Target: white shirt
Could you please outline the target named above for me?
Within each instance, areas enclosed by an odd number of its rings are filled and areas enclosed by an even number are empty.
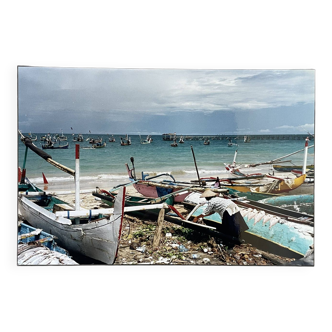
[[[225,211],[226,211],[226,209],[230,216],[231,215],[235,214],[236,212],[240,211],[237,205],[229,199],[224,199],[220,197],[213,197],[212,199],[208,201],[208,206],[205,208],[204,213],[206,215],[212,212],[217,212],[221,217],[222,218]]]

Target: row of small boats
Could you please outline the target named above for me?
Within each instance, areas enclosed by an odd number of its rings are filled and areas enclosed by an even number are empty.
[[[131,158],[133,168],[126,165],[130,182],[115,188],[107,189],[97,188],[93,195],[103,200],[110,208],[86,210],[79,206],[79,145],[76,146],[76,170],[72,170],[54,161],[51,156],[38,149],[29,138],[22,135],[22,142],[26,145],[26,149],[31,149],[49,163],[74,176],[75,180],[75,207],[55,196],[41,190],[29,182],[27,178],[23,176],[18,186],[18,211],[24,221],[36,228],[55,236],[58,245],[72,253],[76,253],[93,259],[101,263],[113,264],[116,258],[121,235],[122,223],[124,213],[156,217],[162,208],[166,211],[165,219],[176,224],[226,239],[229,235],[221,233],[222,220],[215,214],[204,219],[204,224],[193,223],[193,218],[201,213],[207,203],[201,200],[200,195],[207,187],[226,198],[233,200],[240,208],[243,217],[249,228],[244,237],[246,241],[257,242],[259,246],[276,247],[282,255],[298,258],[303,257],[313,244],[314,235],[313,231],[314,219],[313,215],[287,210],[265,202],[259,202],[262,198],[278,200],[283,197],[281,193],[289,193],[305,179],[305,173],[298,182],[287,183],[287,190],[283,187],[282,180],[278,179],[278,185],[273,186],[274,190],[253,190],[252,186],[248,184],[241,186],[239,177],[230,181],[224,181],[218,178],[218,184],[201,181],[180,182],[175,180],[169,173],[170,180],[160,181],[157,176],[149,178],[147,174],[143,174],[141,179],[136,179],[133,158]],[[183,216],[176,207],[176,203],[181,203],[190,211],[187,216]],[[126,186],[133,186],[140,195],[126,195]],[[256,182],[254,188],[263,188]],[[254,179],[262,181],[263,177]],[[305,198],[313,200],[313,196]]]

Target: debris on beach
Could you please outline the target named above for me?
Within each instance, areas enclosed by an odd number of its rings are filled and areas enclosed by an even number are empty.
[[[261,266],[284,265],[297,265],[299,262],[294,259],[279,256],[259,250],[248,243],[244,243],[239,245],[230,245],[215,237],[192,230],[169,222],[164,219],[157,243],[158,245],[154,247],[154,242],[158,223],[154,220],[139,218],[125,214],[123,221],[122,234],[115,265],[198,265],[207,266],[214,265],[237,266]],[[102,201],[96,201],[92,195],[83,195],[82,200],[82,207],[90,209],[103,207]],[[181,204],[178,208],[185,217],[186,210]],[[74,199],[73,195],[69,195],[65,198],[74,204]]]
[[[199,233],[189,229],[165,221],[159,246],[153,249],[153,240],[157,225],[156,221],[144,220],[135,217],[125,215],[122,236],[115,265],[208,265],[249,266],[288,265],[295,260],[267,253],[257,249],[250,244],[243,244],[230,246],[211,236]]]

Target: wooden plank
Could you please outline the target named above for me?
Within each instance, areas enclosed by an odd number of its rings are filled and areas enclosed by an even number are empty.
[[[155,249],[159,246],[161,237],[161,233],[163,225],[165,213],[165,209],[161,209],[159,213],[158,218],[157,225],[155,233],[153,240],[153,249]]]

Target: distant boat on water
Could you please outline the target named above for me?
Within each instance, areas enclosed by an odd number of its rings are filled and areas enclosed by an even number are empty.
[[[76,142],[83,142],[84,138],[83,139],[83,135],[80,134],[76,136],[75,137],[73,133],[73,141]]]
[[[210,141],[207,137],[204,142],[204,145],[210,145]]]
[[[66,144],[62,145],[60,145],[60,141],[58,141],[59,145],[56,145],[56,142],[51,141],[53,140],[48,139],[44,141],[46,142],[46,143],[42,145],[42,149],[68,149],[69,145],[68,141]]]
[[[141,134],[140,136],[140,140],[141,144],[150,144],[152,141],[152,139],[150,135],[149,134],[145,140],[142,140],[141,138]]]
[[[129,136],[128,138],[128,133],[125,138],[122,138],[121,136],[120,141],[120,145],[122,146],[126,146],[131,145],[131,140]]]
[[[177,144],[176,137],[171,145],[173,147],[178,147],[178,142]]]

